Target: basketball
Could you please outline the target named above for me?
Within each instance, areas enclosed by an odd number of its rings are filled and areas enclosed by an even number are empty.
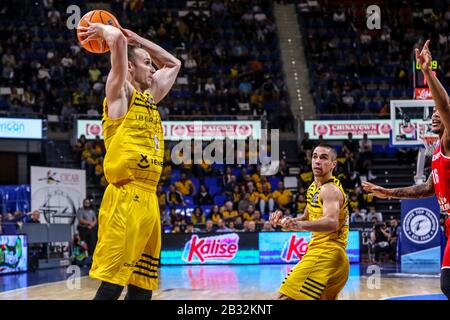
[[[119,28],[119,24],[117,20],[114,15],[113,15],[107,11],[103,10],[94,10],[87,13],[80,19],[79,26],[88,27],[89,25],[87,21],[94,23],[100,23],[114,26]],[[109,51],[109,48],[105,40],[91,40],[81,46],[85,49],[90,52],[99,54],[104,53]],[[81,30],[77,29],[77,36],[80,43],[86,38],[79,35],[80,31]]]

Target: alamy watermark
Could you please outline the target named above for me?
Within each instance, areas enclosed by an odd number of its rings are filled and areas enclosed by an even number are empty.
[[[71,30],[76,29],[78,25],[81,18],[81,10],[79,6],[75,5],[71,5],[67,7],[66,12],[69,15],[66,21],[66,25],[69,30]]]
[[[367,267],[367,272],[368,276],[366,285],[369,290],[377,290],[381,288],[381,268],[377,265],[371,265]]]
[[[372,30],[377,29],[377,30],[381,29],[381,10],[379,6],[377,5],[370,5],[366,10],[367,19],[366,21],[366,25],[369,30]]]
[[[67,278],[66,283],[66,285],[67,289],[72,290],[77,290],[81,289],[81,271],[80,267],[75,265],[72,265],[67,268],[66,273],[71,275]]]

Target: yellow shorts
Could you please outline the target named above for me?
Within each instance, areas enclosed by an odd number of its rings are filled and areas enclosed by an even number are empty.
[[[129,183],[119,187],[109,184],[104,194],[99,213],[99,220],[98,241],[93,258],[93,264],[89,274],[93,278],[123,286],[131,284],[144,289],[153,290],[158,288],[158,269],[160,262],[161,238],[161,232],[159,208],[156,192],[143,189],[135,185]]]
[[[309,249],[301,261],[295,265],[287,275],[279,289],[280,293],[292,299],[299,300],[336,300],[340,291],[343,289],[348,279],[349,271],[349,262],[345,250],[341,247],[332,243],[323,243]]]

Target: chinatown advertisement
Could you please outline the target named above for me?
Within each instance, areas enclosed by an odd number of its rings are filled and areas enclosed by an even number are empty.
[[[389,139],[392,123],[390,119],[382,119],[378,120],[304,120],[305,132],[308,132],[310,139],[318,139],[321,134],[324,140],[346,140],[350,131],[353,135],[353,139],[363,139],[363,134],[367,133],[369,139]]]
[[[77,210],[82,206],[82,202],[86,197],[86,174],[85,170],[68,169],[64,168],[43,167],[31,166],[31,188],[32,210],[39,210],[41,214],[41,222],[46,223],[51,223],[74,224]]]
[[[161,265],[218,264],[291,264],[299,262],[307,251],[309,242],[312,234],[308,232],[271,232],[249,233],[238,233],[213,234],[163,234],[161,257]],[[360,262],[360,233],[356,229],[349,232],[347,251],[350,263],[355,263]]]
[[[176,141],[181,140],[204,140],[223,139],[227,138],[233,140],[243,140],[251,138],[258,140],[261,138],[261,121],[163,121],[162,123],[164,134],[164,139]],[[103,134],[101,120],[77,120],[77,138],[84,134],[88,140],[95,139],[97,135],[103,140]]]
[[[28,248],[26,235],[0,235],[0,275],[8,273],[22,272],[27,271],[28,265],[27,261],[28,253],[27,248]]]

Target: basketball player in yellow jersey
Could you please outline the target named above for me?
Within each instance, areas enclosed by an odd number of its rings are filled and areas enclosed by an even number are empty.
[[[314,177],[314,181],[307,190],[307,204],[303,216],[295,218],[282,218],[282,211],[277,211],[270,216],[271,223],[280,225],[287,230],[298,231],[312,231],[312,238],[307,252],[303,258],[288,274],[279,289],[279,299],[314,300],[332,300],[336,299],[348,280],[349,268],[349,263],[346,250],[349,226],[348,227],[349,218],[347,198],[339,180],[331,174],[336,165],[336,152],[331,146],[322,144],[314,149],[312,156],[312,166]]]
[[[160,116],[156,104],[164,98],[171,88],[181,67],[181,62],[161,47],[129,30],[96,23],[89,23],[89,27],[82,28],[81,36],[87,36],[86,42],[93,39],[105,39],[111,51],[111,69],[107,78],[103,117],[103,128],[106,150],[104,165],[105,176],[109,183],[102,200],[99,215],[98,241],[94,254],[90,276],[102,281],[95,298],[99,300],[118,299],[124,287],[129,286],[125,299],[136,300],[151,299],[152,291],[158,287],[158,272],[161,243],[160,215],[156,191],[163,165],[164,148],[163,133]],[[153,67],[152,63],[156,64],[157,70]]]

